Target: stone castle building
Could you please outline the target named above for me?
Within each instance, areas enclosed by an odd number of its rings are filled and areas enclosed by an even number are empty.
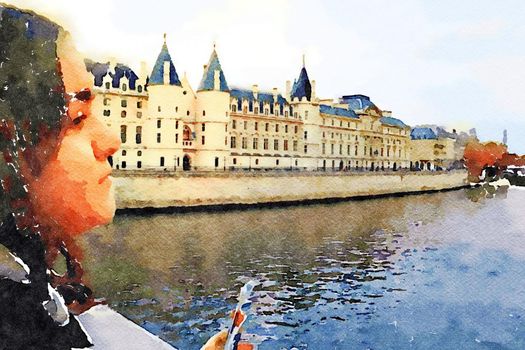
[[[94,113],[104,119],[109,127],[121,136],[122,146],[110,161],[116,169],[180,171],[195,170],[204,171],[245,169],[334,170],[394,170],[411,167],[411,129],[400,120],[392,117],[391,112],[379,109],[366,95],[346,95],[337,100],[321,99],[316,95],[315,82],[310,80],[304,62],[297,79],[293,83],[287,82],[285,94],[281,94],[276,88],[270,91],[261,91],[256,84],[249,88],[239,88],[229,85],[215,49],[204,69],[202,80],[195,92],[185,76],[179,77],[165,41],[151,72],[146,71],[144,63],[139,76],[127,66],[120,64],[87,62],[86,67],[93,75],[96,95],[93,105]]]

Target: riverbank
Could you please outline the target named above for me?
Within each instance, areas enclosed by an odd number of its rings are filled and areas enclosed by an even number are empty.
[[[249,205],[279,203],[294,203],[406,194],[438,191],[463,187],[467,185],[467,173],[463,171],[452,171],[450,172],[392,172],[370,173],[347,173],[343,172],[325,173],[321,172],[273,173],[143,173],[136,172],[132,173],[123,172],[115,173],[113,178],[118,209],[161,208],[183,208],[216,206]]]

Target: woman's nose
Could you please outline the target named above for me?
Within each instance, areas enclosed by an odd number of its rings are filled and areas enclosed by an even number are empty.
[[[110,156],[116,152],[119,148],[121,143],[117,133],[114,132],[101,121],[95,118],[92,118],[96,120],[93,126],[91,145],[96,159],[104,161]]]

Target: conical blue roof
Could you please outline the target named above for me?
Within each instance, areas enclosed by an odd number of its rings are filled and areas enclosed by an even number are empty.
[[[311,84],[306,70],[304,66],[303,66],[300,73],[298,80],[294,82],[291,93],[291,97],[292,99],[296,97],[300,100],[305,96],[309,102],[311,99]]]
[[[215,71],[219,70],[219,81],[220,83],[219,90],[226,92],[230,90],[226,81],[224,73],[221,67],[219,59],[215,49],[214,49],[210,57],[209,62],[204,71],[203,76],[197,91],[210,90],[214,90]]]
[[[166,43],[164,43],[156,61],[149,79],[149,85],[159,85],[164,84],[164,62],[169,62],[170,64],[169,81],[169,85],[173,85],[182,86],[181,82],[178,76],[174,65],[171,59]]]

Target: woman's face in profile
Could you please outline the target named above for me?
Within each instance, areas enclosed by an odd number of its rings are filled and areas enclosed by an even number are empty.
[[[43,166],[40,175],[29,180],[29,191],[37,219],[42,223],[69,235],[81,234],[93,227],[110,222],[115,212],[115,202],[110,178],[111,168],[106,159],[118,149],[120,142],[118,135],[114,135],[98,117],[91,114],[91,105],[93,97],[91,93],[92,79],[86,70],[82,58],[75,48],[68,34],[64,33],[59,36],[57,49],[65,90],[68,95],[67,112],[69,120],[65,124],[54,156]]]

